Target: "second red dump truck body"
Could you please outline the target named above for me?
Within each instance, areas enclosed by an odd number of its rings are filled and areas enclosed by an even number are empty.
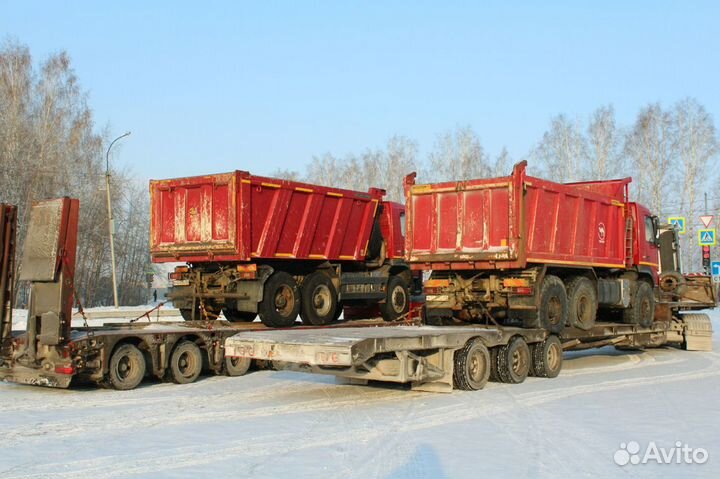
[[[423,263],[435,269],[496,269],[524,268],[531,264],[558,264],[610,268],[624,268],[641,262],[657,269],[657,261],[642,261],[656,247],[646,241],[637,242],[634,249],[625,243],[629,216],[635,216],[636,205],[627,202],[627,189],[630,179],[570,184],[561,184],[527,176],[524,165],[515,169],[511,176],[505,177],[423,185],[408,184],[406,250],[409,261],[422,268]],[[638,227],[644,236],[645,223],[642,219]],[[649,215],[641,206],[640,212]]]

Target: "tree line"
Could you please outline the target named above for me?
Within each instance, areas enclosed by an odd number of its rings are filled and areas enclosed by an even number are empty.
[[[108,131],[97,131],[85,91],[81,89],[66,52],[51,55],[36,68],[28,47],[8,39],[0,47],[0,202],[18,205],[18,248],[24,244],[31,205],[37,200],[66,196],[80,199],[80,214],[76,280],[76,297],[86,306],[112,304],[112,294],[105,184],[105,147],[108,143]],[[111,168],[113,213],[116,229],[116,257],[119,301],[127,305],[147,303],[148,295],[145,272],[149,269],[149,200],[146,186],[128,173]],[[18,307],[27,304],[28,295],[27,286],[21,282],[16,286]]]
[[[508,175],[514,163],[524,159],[528,160],[530,174],[559,182],[611,179],[631,176],[630,198],[645,205],[664,222],[670,216],[686,216],[688,228],[681,241],[686,270],[700,271],[700,250],[697,244],[697,230],[701,227],[699,216],[705,212],[704,195],[720,177],[717,166],[719,142],[713,118],[696,99],[685,98],[667,108],[656,102],[640,108],[633,123],[625,125],[619,123],[612,105],[600,106],[587,118],[571,118],[564,114],[552,117],[546,130],[536,144],[521,157],[511,158],[505,146],[494,156],[483,147],[480,135],[469,126],[460,126],[437,136],[427,155],[420,156],[418,141],[402,136],[392,136],[383,147],[341,157],[328,153],[313,158],[303,171],[275,170],[276,176],[332,186],[363,190],[371,186],[385,188],[389,199],[403,202],[402,180],[407,173],[417,170],[419,182],[435,182]],[[720,195],[711,193],[708,207],[710,211],[718,211]]]

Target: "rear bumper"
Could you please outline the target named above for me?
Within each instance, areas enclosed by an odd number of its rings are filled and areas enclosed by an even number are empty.
[[[0,367],[0,381],[57,388],[68,388],[73,378],[74,374],[60,374],[39,369],[30,368],[25,366],[17,365],[9,367]]]

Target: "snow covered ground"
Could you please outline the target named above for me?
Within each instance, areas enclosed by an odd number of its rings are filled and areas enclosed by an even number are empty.
[[[0,457],[0,478],[209,477],[388,477],[393,478],[480,477],[720,477],[720,334],[715,334],[713,353],[689,352],[666,348],[637,353],[618,352],[611,348],[567,354],[562,374],[554,380],[531,378],[519,386],[490,383],[484,391],[440,394],[414,392],[393,386],[377,387],[337,385],[332,377],[262,370],[239,378],[207,377],[191,385],[148,383],[136,390],[124,392],[103,389],[57,390],[0,383],[0,432],[4,449]],[[652,440],[658,448],[672,449],[676,442],[707,450],[709,458],[705,464],[645,464],[618,466],[613,459],[621,444],[636,441],[643,452]],[[720,331],[720,312],[712,312],[715,332]]]

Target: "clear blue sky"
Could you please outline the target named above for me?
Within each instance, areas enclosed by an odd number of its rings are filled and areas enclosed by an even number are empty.
[[[101,128],[107,125],[113,135],[133,130],[114,160],[149,179],[242,169],[265,175],[277,168],[301,170],[311,157],[328,151],[340,155],[380,146],[394,133],[417,139],[423,152],[431,148],[437,134],[458,125],[471,124],[493,156],[506,144],[514,159],[523,155],[539,140],[551,117],[559,112],[584,119],[598,106],[612,102],[622,123],[630,123],[641,106],[658,100],[668,106],[684,96],[695,96],[717,120],[720,110],[720,2],[602,1],[591,7],[572,2],[220,2],[45,2],[0,0],[0,36],[10,36],[29,46],[37,61],[61,49],[67,50]]]

